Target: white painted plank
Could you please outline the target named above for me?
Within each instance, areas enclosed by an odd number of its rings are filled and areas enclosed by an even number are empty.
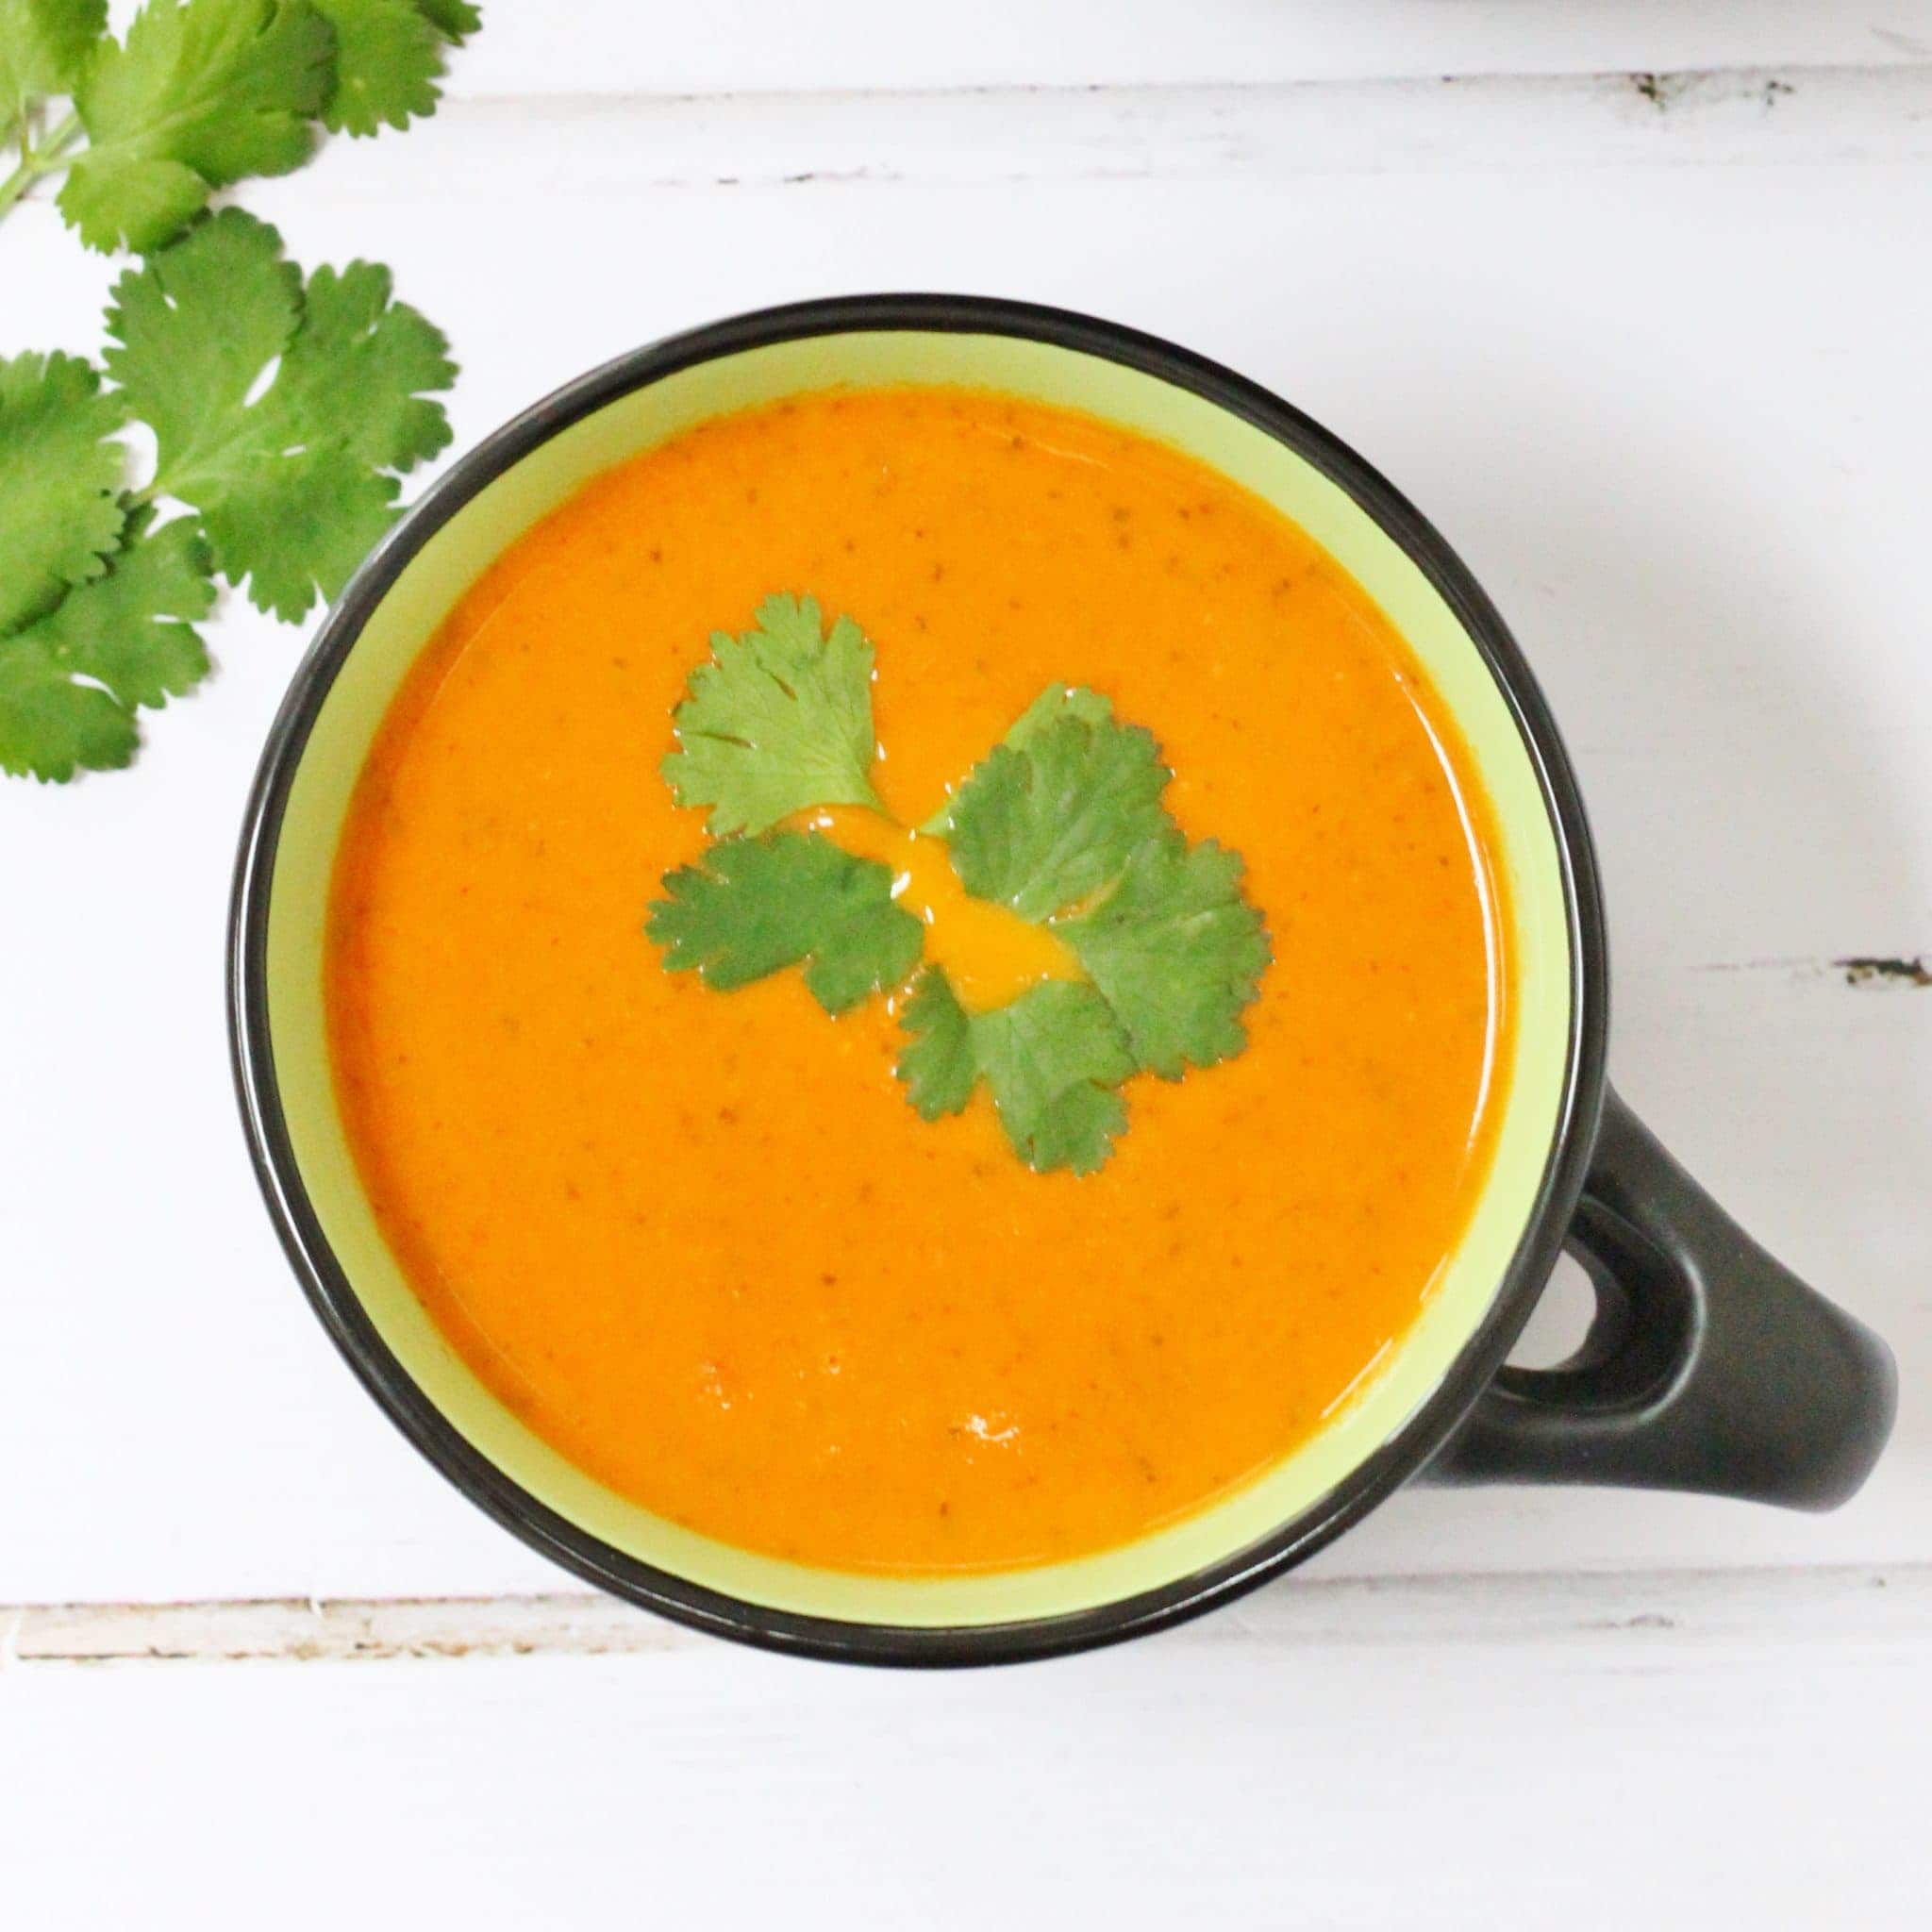
[[[1770,67],[1664,74],[1409,79],[1108,89],[1041,87],[891,92],[819,92],[684,97],[662,93],[577,95],[540,104],[518,98],[457,100],[414,134],[406,165],[397,147],[339,141],[326,153],[331,201],[440,208],[449,193],[448,171],[461,171],[465,198],[607,198],[668,187],[753,187],[903,182],[964,184],[1090,179],[1318,180],[1326,175],[1428,170],[1474,174],[1528,167],[1919,161],[1932,155],[1932,65],[1812,69],[1788,76]]]
[[[1932,992],[1844,985],[1821,961],[1932,947],[1932,660],[1923,643],[1924,458],[1932,431],[1924,344],[1932,174],[1923,163],[1782,159],[1774,126],[1753,133],[1755,161],[1696,168],[1557,160],[1475,174],[1410,159],[1382,173],[1200,178],[983,180],[554,192],[550,158],[575,125],[568,107],[509,125],[486,115],[377,148],[391,192],[376,199],[357,151],[249,195],[309,261],[363,252],[393,262],[403,292],[450,326],[467,372],[454,408],[462,441],[578,369],[661,330],[770,300],[867,285],[1001,290],[1107,312],[1198,345],[1273,385],[1357,443],[1441,523],[1509,613],[1556,698],[1587,781],[1612,887],[1620,1007],[1614,1067],[1632,1098],[1767,1240],[1893,1337],[1912,1391],[1930,1374]],[[8,1344],[0,1354],[0,1466],[25,1474],[0,1490],[0,1601],[544,1591],[554,1575],[441,1488],[356,1391],[298,1300],[253,1196],[227,1091],[218,968],[229,848],[252,762],[297,641],[231,607],[215,636],[224,670],[206,695],[156,722],[140,769],[64,793],[1,788],[0,1224],[7,1228]],[[1403,1496],[1323,1560],[1324,1573],[1913,1559],[1929,1553],[1924,1497],[1932,1420],[1909,1399],[1893,1456],[1863,1498],[1827,1521],[1674,1498],[1518,1491]],[[88,342],[108,275],[31,207],[8,225],[0,346]],[[1566,109],[1550,124],[1556,151],[1580,139]],[[527,164],[501,171],[492,151],[514,138]]]
[[[1084,88],[1517,75],[1657,74],[1691,69],[1909,65],[1932,59],[1932,0],[978,0],[969,8],[907,7],[902,0],[707,0],[703,6],[642,8],[627,0],[487,0],[484,30],[449,57],[443,87],[450,99],[513,101],[542,97],[1046,87]],[[110,20],[122,31],[140,0],[110,0]]]
[[[1626,1932],[1632,1924],[1916,1927],[1929,1877],[1920,1791],[1932,1680],[1922,1627],[1864,1617],[1878,1590],[1828,1608],[1812,1597],[1787,1619],[1777,1585],[1731,1594],[1719,1640],[1677,1618],[1676,1595],[1562,1584],[1505,1593],[1473,1617],[1395,1592],[1349,1593],[1368,1632],[1257,1625],[1235,1642],[1183,1631],[1120,1652],[1001,1674],[929,1677],[869,1674],[682,1643],[642,1655],[104,1669],[17,1668],[0,1679],[0,1915],[40,1932],[133,1924],[161,1932],[437,1923],[488,1931],[625,1920],[738,1927],[1124,1925],[1407,1926]]]
[[[634,0],[572,0],[565,28],[553,0],[491,0],[485,29],[452,63],[451,90],[475,94],[819,89],[890,89],[1036,83],[1075,85],[1857,63],[1932,58],[1932,5],[1925,0],[981,0],[968,8],[906,7],[901,0],[708,0],[705,6],[650,8],[645,30]]]
[[[1932,1564],[1889,1569],[1820,1566],[1776,1571],[1658,1572],[1591,1576],[1561,1571],[1473,1577],[1289,1578],[1163,1638],[1161,1652],[1234,1643],[1252,1651],[1353,1650],[1429,1642],[1458,1648],[1515,1641],[1591,1651],[1608,1635],[1643,1632],[1641,1655],[1651,1663],[1759,1645],[1845,1644],[1893,1651],[1909,1663],[1932,1662]],[[715,1648],[719,1640],[646,1614],[599,1593],[469,1598],[258,1600],[175,1604],[0,1606],[0,1666],[451,1660],[491,1657],[647,1656]]]

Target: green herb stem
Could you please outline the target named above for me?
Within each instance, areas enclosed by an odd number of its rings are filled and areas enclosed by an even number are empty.
[[[83,131],[78,112],[73,112],[49,131],[37,146],[26,145],[23,123],[23,158],[18,167],[0,186],[0,218],[4,216],[36,180],[65,166],[65,152]]]
[[[47,133],[39,145],[24,149],[22,161],[0,186],[0,219],[4,217],[35,181],[65,165],[63,155],[83,131],[77,111],[70,114]]]
[[[4,216],[37,177],[37,173],[28,159],[25,159],[0,185],[0,218]]]

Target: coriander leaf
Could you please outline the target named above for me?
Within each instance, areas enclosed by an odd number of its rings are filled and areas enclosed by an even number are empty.
[[[960,1007],[943,972],[935,966],[923,972],[901,1018],[911,1038],[896,1070],[916,1110],[927,1120],[963,1108],[979,1075],[986,1078],[1003,1128],[1015,1150],[1036,1172],[1069,1169],[1075,1174],[1088,1174],[1103,1165],[1126,1124],[1126,1106],[1115,1089],[1135,1071],[1134,1058],[1105,1002],[1093,988],[1061,980],[1037,986],[1006,1006],[970,1016]]]
[[[458,375],[444,335],[414,308],[392,301],[391,274],[379,265],[355,260],[339,274],[325,265],[310,274],[305,291],[303,326],[291,343],[264,407],[294,434],[308,438],[324,427],[363,463],[404,472],[437,454],[452,441],[444,408],[422,392],[448,390]]]
[[[1188,1064],[1207,1066],[1240,1053],[1247,1042],[1240,1014],[1257,996],[1259,977],[1272,957],[1260,912],[1241,894],[1241,858],[1210,841],[1191,845],[1174,830],[1137,850],[1113,891],[1092,909],[1055,923],[1127,1035],[1139,1065],[1169,1079],[1179,1079]]]
[[[1002,738],[1002,743],[1016,750],[1023,749],[1060,717],[1072,717],[1096,726],[1111,723],[1114,711],[1109,698],[1088,688],[1052,684],[1030,704]]]
[[[323,111],[324,124],[331,130],[356,136],[375,135],[384,124],[403,129],[411,117],[432,114],[440,97],[435,82],[443,71],[442,37],[438,27],[412,0],[310,0],[336,30],[335,82]]]
[[[208,673],[208,658],[192,625],[208,612],[213,597],[206,546],[191,519],[178,519],[150,534],[138,526],[104,575],[71,591],[58,606],[28,627],[0,641],[0,770],[62,782],[77,768],[113,770],[129,762],[139,739],[132,712],[191,691]]]
[[[444,37],[454,42],[459,43],[482,25],[481,10],[468,0],[415,0],[419,9]]]
[[[192,625],[208,615],[214,601],[208,547],[192,519],[180,518],[149,531],[144,511],[132,520],[127,546],[110,559],[107,575],[75,591],[27,631],[77,674],[100,682],[125,707],[161,708],[171,695],[184,695],[206,676],[209,663]]]
[[[1102,997],[1091,987],[1061,981],[1040,984],[1010,1004],[973,1017],[972,1032],[976,1058],[987,1077],[1002,1124],[1016,1150],[1039,1172],[1065,1166],[1081,1175],[1102,1166],[1127,1120],[1124,1103],[1113,1090],[1135,1071],[1132,1053]]]
[[[92,248],[151,250],[165,242],[206,204],[211,191],[249,175],[278,175],[302,164],[315,140],[309,118],[321,110],[330,84],[333,31],[306,0],[147,0],[122,43],[104,42],[75,85],[75,104],[91,143],[74,158],[58,205]]]
[[[1053,684],[1041,693],[1004,735],[1001,743],[1018,751],[1058,717],[1071,716],[1097,725],[1109,723],[1113,715],[1111,703],[1107,697],[1085,688]],[[950,797],[948,803],[918,827],[923,835],[945,837],[951,829],[954,802]]]
[[[1018,747],[1002,743],[973,770],[952,802],[950,837],[953,864],[968,891],[1040,923],[1112,884],[1137,847],[1160,834],[1169,822],[1160,796],[1170,777],[1150,734],[1141,728],[1078,715],[1070,709],[1030,732]]]
[[[850,617],[839,617],[824,637],[817,601],[776,594],[758,606],[754,629],[736,638],[714,633],[711,658],[694,669],[672,721],[680,747],[663,758],[659,768],[681,806],[710,806],[708,828],[713,837],[765,831],[794,811],[812,806],[851,804],[878,807],[869,775],[876,750],[872,707],[873,647]]]
[[[246,583],[251,603],[285,622],[300,621],[320,595],[332,599],[394,520],[397,485],[394,478],[374,473],[342,448],[326,446],[286,457],[262,456],[253,460],[232,490],[205,490],[184,501],[198,502],[219,570],[233,584]]]
[[[111,770],[130,763],[140,738],[132,715],[102,688],[75,681],[68,671],[34,641],[30,631],[0,639],[0,772],[54,782],[68,781],[76,769]]]
[[[890,868],[848,854],[819,835],[783,832],[766,837],[731,839],[708,848],[700,862],[665,874],[665,898],[653,904],[645,929],[673,971],[697,970],[708,987],[730,991],[808,959],[805,984],[826,1011],[837,1016],[870,994],[901,983],[917,962],[924,940],[920,921],[892,903]]]
[[[973,1042],[971,1019],[958,1000],[946,973],[936,965],[921,973],[899,1016],[909,1040],[893,1071],[906,1087],[908,1100],[922,1118],[929,1122],[965,1109],[981,1073]]]
[[[73,93],[92,45],[106,29],[107,0],[0,0],[0,138],[25,120],[30,105],[41,97]]]
[[[234,583],[247,578],[252,602],[291,622],[307,612],[317,593],[332,596],[391,521],[398,483],[386,471],[408,468],[449,440],[442,409],[418,391],[445,387],[455,375],[441,335],[412,308],[391,301],[388,272],[366,263],[315,273],[305,294],[273,228],[232,208],[220,213],[119,281],[107,322],[118,343],[107,358],[135,413],[154,426],[158,446],[154,493],[171,495],[200,509],[219,570]],[[266,392],[251,403],[248,395],[277,355],[281,364]]]
[[[29,353],[0,360],[0,634],[28,621],[57,603],[66,587],[95,577],[105,567],[101,559],[118,541],[125,517],[118,494],[125,459],[122,445],[108,439],[124,418],[120,398],[100,391],[98,374],[89,362],[70,356]]]
[[[188,236],[117,279],[107,316],[107,366],[135,413],[157,434],[157,488],[194,500],[186,492],[224,474],[246,397],[266,365],[287,348],[302,318],[301,275],[294,264],[282,259],[280,237],[273,227],[234,208],[197,225]]]

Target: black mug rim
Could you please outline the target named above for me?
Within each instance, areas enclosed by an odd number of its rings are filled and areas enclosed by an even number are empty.
[[[1096,1647],[1173,1625],[1225,1603],[1307,1559],[1429,1464],[1502,1366],[1557,1259],[1581,1190],[1603,1103],[1607,1009],[1607,946],[1597,863],[1578,786],[1548,706],[1502,617],[1448,541],[1378,472],[1307,415],[1235,372],[1158,337],[1083,314],[1000,297],[883,292],[823,299],[751,311],[662,339],[619,357],[556,391],[484,439],[431,486],[363,563],[330,609],[275,716],[247,803],[238,853],[228,932],[227,1005],[233,1071],[253,1164],[284,1249],[317,1316],[360,1381],[403,1434],[466,1496],[531,1547],[588,1582],[678,1623],[771,1650],[831,1660],[926,1668],[1015,1662]],[[423,544],[473,497],[544,441],[616,399],[696,363],[804,337],[883,330],[991,334],[1038,341],[1113,361],[1183,388],[1281,441],[1344,491],[1404,551],[1455,611],[1508,706],[1535,770],[1557,849],[1570,945],[1571,1017],[1557,1122],[1529,1218],[1488,1311],[1431,1395],[1391,1438],[1308,1507],[1241,1549],[1164,1585],[1076,1611],[1009,1623],[929,1627],[846,1621],[770,1608],[690,1581],[619,1551],[533,1497],[471,1445],[428,1399],[383,1341],[329,1245],[302,1182],[283,1112],[269,1038],[266,951],[269,892],[290,789],[323,702],[372,614]]]

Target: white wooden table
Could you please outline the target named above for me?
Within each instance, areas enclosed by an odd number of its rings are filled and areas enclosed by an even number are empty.
[[[1507,1491],[1403,1495],[1300,1575],[1208,1622],[1113,1654],[993,1675],[923,1679],[799,1665],[699,1640],[577,1591],[432,1475],[352,1383],[294,1289],[254,1193],[228,1091],[219,969],[231,844],[255,755],[302,642],[229,600],[206,692],[155,722],[137,771],[62,791],[0,785],[0,1920],[26,1928],[657,1924],[958,1927],[1227,1921],[1243,1925],[1923,1925],[1932,1881],[1922,1802],[1932,1678],[1932,988],[1834,962],[1932,956],[1932,0],[989,0],[953,10],[884,0],[720,0],[690,8],[494,0],[437,120],[243,192],[306,263],[371,255],[456,339],[458,447],[571,374],[655,334],[742,307],[868,287],[1001,291],[1091,309],[1169,335],[1240,367],[1336,428],[1424,505],[1491,588],[1546,682],[1588,787],[1613,904],[1616,1076],[1631,1100],[1754,1231],[1892,1340],[1905,1377],[1898,1438],[1867,1491],[1824,1520],[1657,1495]],[[0,237],[0,347],[92,347],[111,273],[30,202]],[[1530,1340],[1550,1359],[1575,1302],[1563,1294]]]

